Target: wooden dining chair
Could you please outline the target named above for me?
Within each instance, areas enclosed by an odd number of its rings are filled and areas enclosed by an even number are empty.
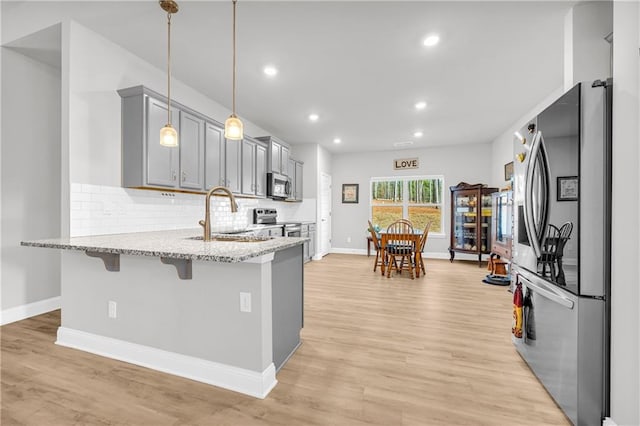
[[[384,270],[382,266],[383,262],[384,262],[381,244],[380,239],[379,239],[374,227],[370,221],[368,221],[369,229],[371,236],[372,241],[376,250],[376,258],[374,264],[374,273],[378,267],[376,266],[381,266],[381,271],[384,276]]]
[[[416,277],[419,277],[421,273],[426,276],[426,270],[424,264],[422,256],[428,235],[431,224],[430,220],[426,225],[420,238],[417,249],[415,250],[414,259],[414,265]]]
[[[393,268],[400,274],[404,270],[408,270],[412,279],[414,279],[413,258],[414,252],[416,247],[413,226],[407,221],[402,219],[393,223],[387,228],[387,232],[383,236],[383,251],[387,265],[386,270],[387,277],[389,278]]]
[[[392,232],[393,233],[413,233],[414,231],[412,223],[408,220],[404,219],[399,219],[389,225],[387,229],[388,233]]]
[[[564,283],[564,272],[562,266],[562,262],[564,247],[570,238],[572,232],[573,226],[572,222],[567,222],[559,228],[551,224],[548,225],[546,237],[544,239],[540,257],[537,262],[542,266],[542,276],[546,276],[547,265],[549,268],[549,275],[552,280],[560,283]]]

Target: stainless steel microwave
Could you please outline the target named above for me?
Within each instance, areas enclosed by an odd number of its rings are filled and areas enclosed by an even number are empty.
[[[267,196],[271,198],[278,199],[285,199],[290,198],[291,192],[291,181],[287,176],[276,173],[267,173]]]

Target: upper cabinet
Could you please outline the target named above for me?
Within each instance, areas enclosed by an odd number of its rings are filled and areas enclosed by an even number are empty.
[[[167,122],[167,103],[149,96],[123,99],[123,173],[124,185],[129,187],[150,186],[173,188],[177,187],[178,167],[179,154],[178,149],[162,146],[159,142],[160,131]],[[172,108],[176,131],[180,133],[179,122],[179,110]]]
[[[212,123],[207,122],[205,125],[205,191],[215,186],[226,186],[226,146],[224,136],[224,130],[222,126]]]
[[[267,158],[267,150],[266,145],[252,138],[246,136],[242,141],[242,194],[262,197],[266,197],[266,180]]]
[[[226,173],[225,186],[229,188],[229,190],[235,194],[240,194],[242,190],[242,141],[236,140],[225,140],[226,160]]]
[[[205,170],[205,124],[204,120],[194,115],[184,111],[180,111],[179,150],[180,154],[179,159],[180,180],[179,185],[180,188],[202,191],[204,188]]]
[[[276,166],[276,173],[295,174],[295,167],[289,170],[289,146],[270,137],[255,139],[247,136],[241,141],[225,140],[223,124],[176,102],[171,102],[171,123],[178,133],[178,147],[171,148],[160,145],[159,140],[160,131],[167,123],[167,98],[143,86],[137,86],[117,91],[122,98],[122,147],[123,187],[149,188],[204,192],[215,186],[227,186],[234,194],[266,197],[266,173]]]
[[[161,146],[159,142],[160,129],[167,123],[167,103],[164,97],[142,86],[117,91],[122,98],[123,187],[146,187],[203,191],[205,175],[204,169],[205,129],[205,120],[181,105],[172,102],[171,122],[178,132],[179,146],[174,148]]]
[[[256,138],[256,139],[267,144],[268,156],[267,162],[268,166],[268,172],[278,173],[283,175],[290,176],[292,171],[289,170],[289,157],[290,149],[288,145],[272,136],[264,136]]]
[[[303,163],[289,158],[288,163],[288,168],[290,172],[289,176],[291,180],[291,193],[290,197],[288,201],[303,201]]]

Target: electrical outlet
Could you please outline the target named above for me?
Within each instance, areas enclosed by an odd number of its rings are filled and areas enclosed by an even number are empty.
[[[348,242],[346,243],[351,243],[351,237],[347,237],[346,241]]]
[[[117,318],[117,303],[114,301],[109,301],[108,304],[108,317],[111,318]]]
[[[240,295],[240,311],[243,312],[251,312],[252,308],[251,295],[251,293],[241,292]]]

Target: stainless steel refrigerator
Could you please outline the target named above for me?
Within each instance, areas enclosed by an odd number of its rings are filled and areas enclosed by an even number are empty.
[[[611,80],[602,81],[577,84],[516,133],[514,139],[514,231],[512,265],[512,289],[516,290],[519,282],[524,300],[522,314],[522,337],[511,337],[520,354],[570,420],[579,425],[599,425],[609,410],[609,338],[611,182]],[[549,231],[566,223],[572,224],[572,230],[559,257],[548,259]]]

